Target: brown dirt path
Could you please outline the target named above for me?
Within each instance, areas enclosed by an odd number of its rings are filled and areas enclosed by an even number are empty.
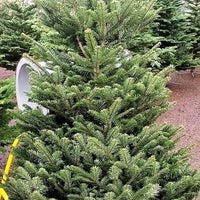
[[[181,132],[185,136],[178,142],[177,147],[182,147],[188,145],[194,145],[191,151],[192,155],[189,161],[193,169],[200,169],[200,69],[196,69],[194,72],[194,78],[189,70],[185,71],[181,71],[171,74],[171,80],[168,85],[169,88],[172,92],[169,101],[175,101],[176,105],[172,109],[165,113],[159,118],[158,122],[165,122],[173,124],[177,126],[182,125],[184,126],[184,130]]]
[[[5,79],[11,77],[15,75],[15,72],[10,70],[6,70],[5,68],[0,67],[0,79]]]

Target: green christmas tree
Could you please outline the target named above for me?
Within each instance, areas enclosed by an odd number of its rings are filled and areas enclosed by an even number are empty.
[[[29,5],[22,1],[19,0],[14,2],[3,3],[0,8],[0,66],[6,67],[7,68],[14,69],[16,68],[16,64],[22,56],[23,53],[28,53],[31,46],[30,42],[21,35],[23,33],[28,35],[33,38],[38,39],[39,35],[32,27],[34,23],[35,6],[33,4]]]
[[[0,81],[0,141],[1,147],[0,151],[6,145],[11,144],[16,136],[20,133],[19,127],[12,125],[14,126],[9,126],[9,123],[12,118],[11,113],[8,112],[8,110],[14,108],[16,104],[14,101],[15,95],[15,82],[14,78],[7,78],[9,79],[1,80]]]
[[[156,36],[162,37],[161,43],[161,47],[166,49],[161,56],[163,66],[167,66],[172,63],[178,70],[182,69],[186,69],[194,67],[197,67],[198,60],[196,60],[192,51],[193,46],[196,42],[197,36],[195,30],[191,31],[192,23],[189,19],[184,9],[184,1],[180,0],[158,0],[155,7],[162,7],[160,14],[159,12],[160,17],[155,21],[157,25],[154,26],[154,32]]]
[[[126,200],[130,199],[145,200],[194,199],[199,189],[200,174],[191,169],[187,163],[187,148],[174,151],[175,141],[174,136],[179,132],[180,128],[175,128],[170,125],[155,125],[156,119],[172,105],[167,100],[170,91],[165,87],[168,80],[167,76],[172,69],[168,67],[156,74],[146,67],[153,53],[153,49],[142,55],[137,55],[128,49],[126,44],[133,38],[135,32],[142,31],[142,27],[151,22],[158,12],[152,8],[154,1],[135,1],[129,0],[111,1],[107,0],[63,1],[44,1],[39,2],[41,11],[49,21],[42,26],[52,29],[53,37],[59,42],[57,47],[49,43],[50,39],[44,35],[41,43],[34,42],[33,52],[37,52],[33,60],[44,72],[43,76],[33,71],[30,80],[32,88],[30,100],[48,109],[48,114],[44,115],[39,107],[33,110],[29,107],[24,111],[17,114],[18,119],[25,132],[21,135],[20,144],[16,153],[18,164],[9,179],[5,186],[11,200],[62,200],[66,199],[73,200],[77,199],[88,200],[111,200],[115,199]],[[38,63],[42,59],[54,73],[50,73]]]
[[[194,44],[193,45],[192,51],[195,57],[196,58],[200,58],[200,1],[198,0],[185,0],[185,12],[186,12],[188,16],[192,26],[190,27],[191,31],[189,32],[193,32],[196,33],[196,39]],[[198,62],[199,66],[200,64],[199,62]],[[199,59],[197,60],[199,61]]]

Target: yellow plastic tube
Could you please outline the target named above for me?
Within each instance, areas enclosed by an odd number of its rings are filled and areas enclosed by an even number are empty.
[[[12,152],[12,149],[11,152],[8,157],[6,165],[3,176],[1,183],[4,184],[5,184],[6,181],[9,173],[10,171],[11,166],[14,158],[14,156]],[[16,148],[19,142],[18,136],[14,141],[12,145],[12,148]]]
[[[9,200],[8,196],[4,189],[2,188],[0,188],[0,199],[2,200]],[[2,199],[2,198],[3,198],[4,199]]]
[[[1,183],[4,184],[6,183],[7,178],[10,171],[11,166],[13,162],[14,156],[12,152],[12,150],[18,146],[19,140],[19,135],[14,141],[12,145],[12,148],[7,160],[6,166],[4,172],[3,177]],[[2,188],[0,188],[0,200],[9,200],[8,196],[4,189]]]

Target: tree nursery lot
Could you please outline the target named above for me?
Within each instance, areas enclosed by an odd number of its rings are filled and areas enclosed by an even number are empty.
[[[182,147],[188,145],[193,145],[191,153],[191,157],[189,161],[193,169],[200,169],[200,102],[200,69],[196,69],[194,72],[194,78],[189,70],[176,72],[171,75],[171,79],[167,85],[172,92],[169,99],[170,102],[175,102],[175,104],[169,111],[165,113],[158,119],[157,123],[162,123],[164,122],[173,124],[176,126],[183,126],[184,128],[181,133],[185,136],[177,143],[177,148]],[[14,76],[15,72],[7,70],[4,68],[0,68],[0,79],[3,79]],[[5,164],[7,155],[0,155],[1,169]]]

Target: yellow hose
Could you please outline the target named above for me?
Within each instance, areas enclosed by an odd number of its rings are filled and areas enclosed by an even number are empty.
[[[2,188],[0,188],[0,199],[4,200],[9,200],[8,196],[4,189]],[[3,198],[4,199],[2,199],[2,198]]]
[[[14,141],[12,145],[12,148],[7,160],[6,166],[4,172],[3,177],[1,183],[4,184],[6,183],[7,178],[10,171],[11,166],[13,162],[14,156],[12,152],[12,150],[16,148],[18,146],[19,140],[19,135]],[[9,200],[8,196],[4,189],[2,188],[0,188],[0,200]]]

